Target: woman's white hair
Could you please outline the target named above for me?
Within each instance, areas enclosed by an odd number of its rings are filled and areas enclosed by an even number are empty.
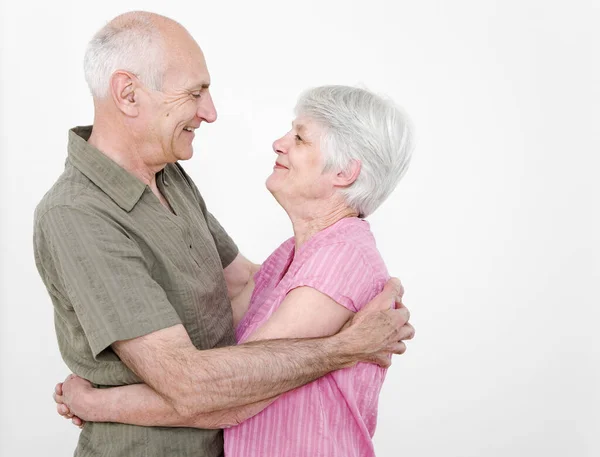
[[[361,162],[361,171],[355,182],[341,191],[348,205],[357,211],[362,218],[370,215],[391,193],[395,188],[407,169],[414,146],[414,136],[411,122],[403,110],[390,100],[386,99],[364,89],[345,86],[323,86],[307,90],[300,96],[295,109],[296,116],[306,116],[321,126],[324,130],[321,140],[321,149],[324,155],[325,171],[341,171],[346,169],[354,159]]]
[[[97,32],[88,44],[84,59],[84,69],[86,81],[93,96],[97,98],[103,98],[108,95],[110,80],[113,73],[118,70],[129,71],[138,77],[145,85],[154,90],[158,90],[162,88],[165,67],[162,36],[154,20],[157,15],[141,11],[126,13],[114,19]]]

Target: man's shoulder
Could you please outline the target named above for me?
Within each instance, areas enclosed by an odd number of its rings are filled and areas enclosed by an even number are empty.
[[[42,198],[36,207],[34,214],[34,225],[37,227],[46,214],[56,208],[75,208],[89,205],[82,200],[90,200],[85,197],[95,193],[93,185],[89,179],[75,168],[67,164],[63,172]]]

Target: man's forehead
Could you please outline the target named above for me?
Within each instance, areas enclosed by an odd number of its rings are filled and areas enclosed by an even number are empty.
[[[197,90],[209,88],[211,81],[210,75],[204,62],[194,62],[194,63],[178,61],[179,62],[172,62],[166,75],[165,79],[169,81],[172,85],[182,89]]]

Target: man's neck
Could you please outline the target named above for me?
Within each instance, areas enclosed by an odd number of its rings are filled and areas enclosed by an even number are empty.
[[[133,139],[128,139],[132,136],[123,130],[122,126],[112,125],[108,123],[96,120],[93,127],[91,135],[87,142],[97,149],[141,181],[153,188],[155,187],[155,176],[157,172],[164,168],[166,164],[154,164],[149,161],[143,152],[143,147]]]

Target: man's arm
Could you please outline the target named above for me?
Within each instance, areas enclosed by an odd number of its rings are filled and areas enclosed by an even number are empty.
[[[252,404],[271,399],[282,393],[309,382],[331,371],[350,366],[360,361],[377,363],[382,366],[390,366],[389,353],[402,354],[406,348],[402,340],[411,339],[415,331],[408,322],[409,312],[401,303],[402,288],[398,280],[393,280],[388,283],[382,292],[362,310],[354,315],[349,325],[336,335],[324,338],[257,341],[238,346],[204,351],[190,350],[182,344],[187,334],[175,327],[117,345],[119,354],[163,400],[154,398],[151,410],[164,412],[160,422],[203,427],[211,424],[200,422],[204,419],[214,421],[215,417],[201,416],[218,411],[233,410],[245,404]],[[233,415],[235,424],[258,412],[237,411]],[[231,416],[221,416],[222,421],[213,424],[226,426]],[[395,296],[398,309],[388,309]],[[267,336],[278,337],[281,330],[276,329]],[[178,347],[168,340],[178,338]],[[130,397],[133,406],[141,400]],[[143,396],[149,392],[137,390]]]
[[[408,322],[409,314],[407,308],[390,309],[390,304],[403,292],[399,280],[391,280],[380,294],[353,318],[351,325],[338,334],[324,338],[254,341],[243,345],[200,351],[195,349],[183,327],[179,325],[155,332],[145,336],[113,344],[113,348],[123,362],[153,389],[171,403],[178,413],[186,417],[237,407],[270,398],[310,382],[327,373],[350,366],[362,361],[378,363],[383,366],[390,366],[389,353],[403,353],[406,347],[401,340],[410,339],[414,331]]]
[[[254,264],[239,253],[232,263],[226,267],[223,271],[228,291],[228,296],[231,302],[233,314],[234,327],[237,326],[247,311],[254,287],[253,275],[260,269],[260,265]]]
[[[238,424],[257,414],[274,401],[277,397],[251,404],[209,413],[184,417],[167,401],[146,385],[142,384],[104,389],[94,389],[89,382],[71,374],[63,385],[59,385],[55,398],[58,403],[64,403],[68,409],[59,406],[59,412],[74,414],[83,420],[97,422],[117,422],[145,426],[179,426],[203,428],[221,428]],[[249,341],[268,339],[316,337],[328,336],[337,333],[353,314],[326,295],[310,287],[301,287],[291,291],[278,309],[267,322],[251,335]]]
[[[46,261],[61,273],[60,279],[89,341],[94,356],[98,356],[110,346],[127,366],[185,417],[227,409],[267,399],[311,381],[329,372],[349,366],[361,361],[373,361],[385,366],[389,365],[389,353],[403,353],[406,347],[400,340],[409,338],[413,329],[407,324],[408,312],[405,308],[390,310],[389,306],[402,291],[399,281],[391,281],[382,293],[352,319],[352,324],[339,334],[327,338],[259,341],[238,346],[199,351],[193,345],[163,289],[151,276],[140,248],[115,221],[107,219],[102,213],[86,206],[76,207],[60,206],[49,211],[36,223],[41,234],[36,243],[38,247],[46,246],[47,253],[39,264],[43,269]],[[140,310],[144,310],[144,319],[140,319]]]

